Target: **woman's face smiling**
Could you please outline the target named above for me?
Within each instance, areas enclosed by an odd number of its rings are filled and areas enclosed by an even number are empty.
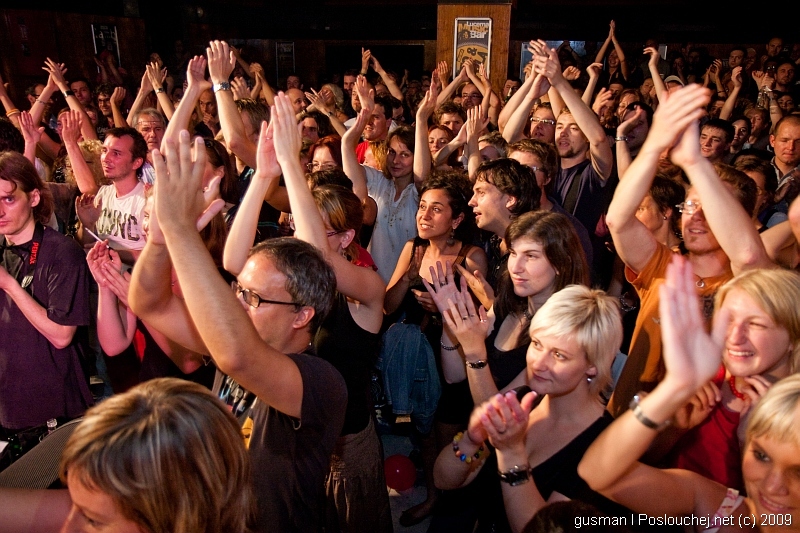
[[[723,358],[724,363],[731,375],[742,377],[757,375],[770,375],[779,379],[789,375],[789,359],[792,349],[788,331],[775,323],[769,315],[745,292],[734,287],[728,292],[721,307],[731,312],[731,320],[728,327]]]
[[[796,525],[800,519],[800,450],[795,442],[786,442],[771,438],[767,434],[752,438],[743,455],[742,470],[746,490],[749,498],[754,504],[759,516],[767,516],[782,519],[784,525]]]

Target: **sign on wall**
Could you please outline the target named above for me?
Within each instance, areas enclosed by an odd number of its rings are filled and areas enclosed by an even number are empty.
[[[116,58],[118,67],[121,63],[119,51],[119,43],[116,25],[99,25],[91,24],[92,29],[95,55],[102,60],[101,54],[110,54]]]
[[[491,49],[491,34],[492,18],[456,18],[454,32],[454,52],[453,75],[457,76],[465,60],[471,59],[484,65],[489,76],[489,61]]]

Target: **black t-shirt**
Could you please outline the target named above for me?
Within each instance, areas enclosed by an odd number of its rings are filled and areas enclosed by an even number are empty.
[[[303,379],[303,396],[300,419],[291,417],[256,399],[252,409],[253,426],[249,446],[257,506],[257,519],[254,532],[269,532],[318,531],[322,525],[325,501],[324,481],[330,467],[330,457],[343,426],[347,397],[346,385],[341,375],[331,364],[319,357],[308,354],[287,354],[297,365]],[[225,381],[217,376],[215,391]]]
[[[46,311],[48,319],[60,325],[79,327],[70,344],[62,349],[56,348],[34,327],[7,293],[0,291],[0,425],[9,429],[20,429],[45,424],[49,418],[74,418],[82,415],[93,402],[81,361],[81,355],[86,349],[81,340],[87,338],[80,329],[88,325],[90,320],[88,268],[83,250],[75,241],[49,228],[44,228],[32,282],[27,290]],[[3,243],[0,263],[19,283],[26,276],[33,241],[17,246],[5,246],[4,238],[0,237]]]

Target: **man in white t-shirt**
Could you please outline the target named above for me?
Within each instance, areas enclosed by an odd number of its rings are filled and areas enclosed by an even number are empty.
[[[101,154],[101,161],[105,178],[111,181],[111,185],[101,186],[95,196],[84,195],[79,199],[77,212],[83,226],[91,230],[102,239],[108,239],[112,248],[119,250],[138,251],[144,247],[144,240],[141,230],[145,201],[145,188],[140,179],[141,170],[147,154],[147,143],[139,132],[132,128],[125,127],[111,129],[107,131]],[[133,255],[120,254],[125,263],[133,262]],[[84,234],[84,243],[90,242],[90,237]]]

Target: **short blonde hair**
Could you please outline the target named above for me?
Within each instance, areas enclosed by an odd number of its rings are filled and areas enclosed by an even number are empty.
[[[736,289],[743,291],[780,327],[787,331],[792,349],[789,358],[789,370],[793,373],[800,369],[800,316],[796,307],[800,301],[800,274],[792,271],[780,269],[756,269],[743,272],[729,281],[719,289],[715,297],[715,309],[719,310],[730,291]]]
[[[622,328],[620,311],[618,301],[603,291],[590,289],[582,285],[570,285],[552,295],[533,316],[529,331],[531,335],[563,337],[571,337],[579,344],[586,354],[589,364],[595,366],[597,371],[590,384],[590,390],[597,395],[611,383],[611,366],[622,342]]]
[[[111,397],[88,411],[68,441],[61,458],[60,477],[65,484],[69,471],[87,488],[105,493],[112,498],[124,516],[146,531],[183,533],[212,532],[247,532],[247,520],[253,515],[254,501],[250,486],[250,466],[241,431],[235,419],[225,406],[206,389],[198,384],[174,378],[161,378],[145,382],[125,393]]]
[[[781,380],[772,386],[756,405],[753,411],[747,426],[745,440],[747,446],[754,437],[766,436],[781,442],[788,442],[800,447],[800,403],[800,374],[795,374]]]

